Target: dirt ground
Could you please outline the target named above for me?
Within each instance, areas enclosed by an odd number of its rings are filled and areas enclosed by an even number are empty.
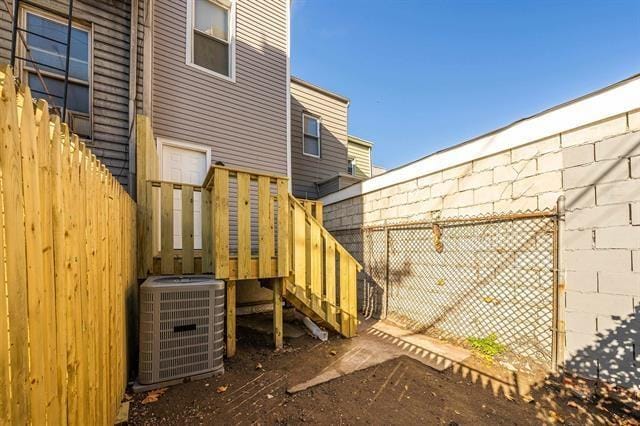
[[[273,352],[271,336],[239,327],[237,357],[225,361],[225,374],[218,377],[170,387],[155,403],[141,404],[147,393],[134,395],[130,406],[129,423],[134,425],[271,424],[435,424],[458,425],[472,424],[501,425],[560,423],[580,425],[589,424],[640,424],[625,407],[613,406],[602,401],[580,399],[570,392],[564,392],[550,385],[541,385],[532,392],[533,397],[525,400],[494,395],[491,389],[451,371],[438,372],[408,357],[402,357],[337,379],[293,395],[287,394],[286,388],[312,377],[344,352],[345,340],[333,334],[328,342],[322,343],[307,336],[286,340],[284,351]]]

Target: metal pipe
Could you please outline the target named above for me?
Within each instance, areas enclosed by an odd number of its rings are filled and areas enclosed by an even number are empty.
[[[555,373],[564,366],[564,351],[566,335],[564,311],[565,289],[565,274],[564,257],[562,252],[565,221],[565,196],[563,195],[558,198],[556,207],[557,215],[554,235],[553,254],[554,262],[553,315],[553,333],[552,368]]]
[[[62,114],[62,120],[65,121],[66,119],[68,87],[71,46],[72,26],[72,22],[73,0],[69,0],[68,17],[67,39],[66,52],[65,64],[64,87],[63,103]]]
[[[17,40],[18,34],[17,30],[18,26],[18,20],[19,6],[20,0],[14,0],[14,4],[12,30],[12,35],[11,56],[11,60],[10,62],[13,69],[15,70],[15,62],[16,56]]]

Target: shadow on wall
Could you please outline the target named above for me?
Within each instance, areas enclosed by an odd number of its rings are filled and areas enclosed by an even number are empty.
[[[319,190],[318,183],[342,173],[347,173],[347,141],[339,139],[328,127],[325,123],[321,123],[321,145],[319,158],[314,157],[303,154],[303,131],[302,114],[305,113],[322,118],[324,112],[320,109],[310,109],[309,105],[305,106],[293,93],[291,99],[291,142],[293,193],[296,197],[306,199],[315,199],[319,197]],[[330,183],[336,187],[329,187],[325,189],[326,193],[334,192],[340,189],[338,179]],[[344,121],[346,133],[346,112]]]

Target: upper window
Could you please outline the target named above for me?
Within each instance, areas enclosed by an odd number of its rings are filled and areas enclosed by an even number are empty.
[[[27,9],[26,14],[26,42],[29,54],[23,55],[32,61],[24,61],[24,70],[29,85],[35,97],[45,98],[53,106],[62,109],[64,102],[64,80],[66,61],[67,24],[38,14]],[[90,103],[90,52],[89,48],[90,38],[89,31],[73,26],[71,31],[67,109],[71,113],[64,119],[69,121],[73,129],[80,137],[91,138]],[[40,70],[40,77],[36,71]]]
[[[320,157],[320,120],[315,117],[303,114],[303,154],[313,156]]]
[[[351,175],[355,175],[356,168],[355,159],[351,158],[352,159],[348,159],[347,172]]]
[[[230,78],[232,74],[231,18],[232,12],[232,3],[227,0],[191,0],[193,5],[191,12],[191,29],[190,63]]]

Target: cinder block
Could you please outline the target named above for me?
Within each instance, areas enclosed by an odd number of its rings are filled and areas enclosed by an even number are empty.
[[[428,186],[426,186],[408,193],[408,201],[411,202],[415,202],[425,200],[431,198],[431,188]]]
[[[421,210],[430,212],[432,211],[441,210],[443,207],[443,198],[439,197],[436,198],[432,197],[428,199],[426,199],[418,203],[420,206]]]
[[[532,159],[526,160],[502,166],[496,167],[494,170],[494,183],[498,183],[506,181],[514,181],[517,179],[524,178],[537,174],[537,162],[535,158]]]
[[[631,223],[634,225],[640,225],[640,202],[635,202],[637,203],[631,203]]]
[[[472,163],[471,162],[447,169],[442,171],[443,177],[443,181],[451,179],[455,179],[470,174],[472,170]]]
[[[597,184],[624,180],[629,178],[629,168],[627,159],[610,160],[600,161],[581,166],[567,168],[563,170],[563,185],[565,189],[577,188]]]
[[[405,191],[404,193],[400,193],[392,196],[389,199],[389,205],[392,206],[396,206],[400,205],[405,204],[408,202],[408,195]]]
[[[517,212],[538,210],[538,200],[535,196],[533,197],[520,197],[516,199],[509,199],[496,201],[494,204],[494,211],[498,213]]]
[[[555,192],[549,192],[538,195],[538,209],[542,210],[547,209],[551,209],[556,207],[558,198],[563,194],[560,190]]]
[[[597,369],[595,359],[592,363],[584,362],[576,363],[574,369],[573,367],[572,358],[581,354],[589,351],[590,347],[598,340],[595,332],[589,333],[581,333],[572,331],[566,333],[566,339],[565,356],[568,358],[565,360],[566,368],[574,372],[583,376],[596,378],[597,374]],[[591,368],[587,371],[584,369],[589,367],[591,364]],[[575,368],[579,368],[580,370],[575,370]]]
[[[640,180],[634,180],[629,180],[612,183],[608,183],[596,185],[596,204],[601,205],[619,203],[626,203],[634,201],[640,201]]]
[[[473,190],[467,190],[450,194],[445,196],[443,202],[443,206],[445,209],[452,208],[456,208],[468,206],[472,205],[474,203],[473,196]]]
[[[562,152],[558,151],[556,152],[548,153],[540,156],[537,161],[538,165],[538,173],[543,173],[563,169],[563,156]]]
[[[596,207],[567,211],[565,225],[567,229],[594,228],[598,227],[617,226],[625,225],[629,224],[629,209],[627,204],[615,204],[617,205],[596,206]]]
[[[390,197],[399,193],[399,189],[398,185],[393,185],[380,190],[379,197]]]
[[[502,182],[502,183],[486,186],[479,188],[474,191],[474,203],[483,203],[497,201],[503,199],[508,199],[512,197],[512,186],[510,182]]]
[[[566,330],[569,332],[592,333],[596,331],[597,324],[596,317],[597,317],[595,313],[579,312],[571,311],[567,310],[565,320],[566,318]]]
[[[545,173],[536,175],[527,178],[519,179],[513,182],[513,193],[514,197],[537,195],[546,192],[558,190],[562,189],[562,173],[559,171]]]
[[[564,246],[567,250],[580,249],[589,249],[593,248],[593,230],[566,230],[563,239]]]
[[[640,272],[640,250],[633,250],[632,253],[632,262],[633,268],[632,268],[634,272]]]
[[[586,271],[581,270],[577,271],[566,271],[566,289],[569,290],[581,292],[597,292],[597,272],[593,271]]]
[[[606,294],[602,293],[585,293],[566,291],[566,309],[571,311],[591,313],[607,315],[613,315],[626,316],[633,313],[633,299],[631,296]]]
[[[631,157],[630,162],[631,160],[631,177],[634,178],[640,178],[640,156],[634,156],[636,157]]]
[[[595,194],[595,186],[592,186],[580,188],[566,190],[564,191],[565,199],[565,209],[570,210],[579,209],[589,207],[593,207],[596,205]]]
[[[586,144],[584,145],[580,145],[563,149],[563,166],[566,168],[573,167],[593,162],[595,161],[595,144]]]
[[[636,296],[640,296],[640,273],[634,272],[598,272],[598,288],[600,293],[614,294]]]
[[[612,331],[618,328],[622,322],[622,317],[609,315],[598,315],[596,319],[597,323],[597,331],[601,333],[605,333],[608,331]]]
[[[438,172],[429,175],[418,178],[418,179],[417,183],[419,188],[420,188],[432,185],[437,183],[442,182],[442,172]]]
[[[417,189],[417,179],[415,179],[399,184],[399,191],[400,193],[412,191]]]
[[[488,203],[484,204],[476,204],[472,206],[460,208],[458,213],[462,216],[474,216],[485,215],[493,213],[493,203]]]
[[[364,212],[363,217],[364,222],[366,223],[381,219],[381,212],[380,210],[376,210],[374,211]],[[384,211],[388,210],[389,209],[385,209]]]
[[[431,186],[431,195],[434,197],[440,197],[455,193],[458,191],[458,179],[452,179],[439,183],[435,184]]]
[[[562,134],[561,137],[561,141],[562,147],[568,147],[578,145],[589,142],[597,141],[610,136],[618,135],[627,131],[626,115],[622,115],[610,119],[576,129]]]
[[[596,143],[595,147],[596,161],[600,161],[606,159],[626,158],[636,155],[640,155],[640,132],[632,132],[610,138],[608,138]]]
[[[439,218],[450,218],[457,217],[459,216],[459,212],[457,208],[451,208],[447,209],[441,209],[438,215],[434,215],[434,217]]]
[[[487,170],[482,172],[473,173],[464,177],[459,178],[458,182],[459,190],[461,191],[478,188],[484,186],[491,185],[493,180],[493,170]]]
[[[472,161],[472,171],[475,172],[494,169],[496,167],[509,164],[511,161],[511,155],[510,151],[497,154],[487,157]]]
[[[560,149],[560,137],[558,135],[541,140],[516,148],[512,149],[511,156],[513,162],[528,159],[550,152],[556,151]]]
[[[640,130],[640,110],[636,110],[628,113],[628,119],[629,129],[633,131],[634,130]]]
[[[640,227],[636,227],[629,225],[625,226],[611,227],[596,229],[596,236],[595,238],[596,248],[617,248],[640,249]]]
[[[574,250],[565,252],[565,265],[568,270],[595,271],[608,271],[612,272],[631,271],[631,257],[628,250],[616,249],[606,249],[602,250]]]
[[[394,206],[384,209],[379,212],[379,219],[390,220],[392,220],[398,218],[398,206]]]

